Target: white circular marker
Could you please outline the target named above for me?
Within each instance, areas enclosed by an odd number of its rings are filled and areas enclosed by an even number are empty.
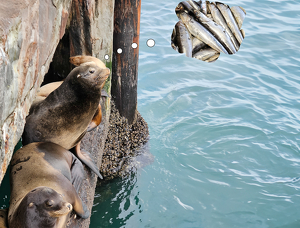
[[[105,60],[108,60],[109,59],[109,55],[107,53],[104,57]]]
[[[122,53],[122,49],[120,48],[118,48],[117,51],[117,53],[121,54]]]
[[[152,39],[148,39],[147,42],[147,46],[149,47],[153,47],[155,45],[155,41]]]
[[[132,43],[132,48],[135,48],[133,49],[137,48],[138,44],[137,46],[137,43]]]

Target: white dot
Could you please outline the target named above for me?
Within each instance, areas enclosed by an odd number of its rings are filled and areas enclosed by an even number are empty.
[[[107,53],[104,57],[105,60],[108,60],[109,59],[109,55]]]
[[[137,48],[138,44],[137,46],[137,43],[132,43],[132,48],[135,48],[133,49]]]
[[[117,51],[117,53],[121,54],[122,53],[122,49],[120,48],[118,48]]]
[[[155,45],[155,41],[152,39],[148,39],[147,42],[147,46],[149,47],[153,47]]]

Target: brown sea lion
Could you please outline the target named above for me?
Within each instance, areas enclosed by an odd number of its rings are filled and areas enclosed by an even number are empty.
[[[81,200],[77,193],[83,179],[83,167],[80,161],[69,151],[56,144],[47,142],[38,142],[29,144],[18,150],[13,156],[10,164],[11,168],[10,172],[11,192],[10,203],[8,215],[8,223],[9,227],[17,228],[21,227],[32,228],[42,228],[46,227],[57,228],[65,227],[70,213],[73,209],[77,215],[83,218],[88,218],[90,214],[86,207]]]
[[[54,85],[55,89],[50,93],[51,89],[41,92],[39,96],[39,100],[33,103],[30,109],[29,114],[26,118],[26,122],[22,138],[23,146],[33,142],[53,142],[67,149],[75,148],[75,153],[79,159],[89,167],[101,178],[102,178],[97,167],[93,162],[89,153],[80,150],[80,141],[86,133],[100,124],[102,116],[100,103],[101,89],[105,81],[109,75],[110,71],[99,59],[90,56],[87,60],[82,57],[80,61],[80,65],[72,70],[67,77],[61,84]]]
[[[70,62],[76,66],[85,65],[83,64],[88,64],[89,62],[93,62],[97,64],[100,68],[106,68],[105,64],[100,60],[92,56],[84,56],[79,55],[71,57],[70,58]]]
[[[6,228],[8,227],[7,222],[7,217],[8,209],[0,209],[0,228]]]

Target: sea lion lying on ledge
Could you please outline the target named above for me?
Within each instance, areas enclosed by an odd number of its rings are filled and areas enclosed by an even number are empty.
[[[80,142],[86,133],[99,125],[101,121],[102,115],[100,103],[101,94],[101,90],[110,72],[100,60],[91,56],[76,56],[71,58],[71,62],[79,66],[73,69],[64,81],[60,85],[58,82],[51,85],[48,85],[49,89],[42,89],[33,103],[30,109],[29,114],[26,118],[26,122],[22,138],[23,146],[33,142],[53,142],[67,149],[75,148],[75,153],[79,159],[89,167],[101,178],[102,177],[97,167],[93,162],[89,153],[80,150]]]
[[[70,152],[58,145],[53,143],[38,142],[29,144],[18,150],[13,156],[11,162],[10,178],[11,186],[11,195],[8,216],[8,221],[9,227],[16,228],[26,227],[35,228],[51,227],[60,228],[65,227],[70,213],[73,209],[77,215],[83,218],[88,218],[90,214],[85,205],[81,200],[77,193],[81,185],[83,178],[84,171],[81,162]]]
[[[8,209],[0,209],[0,228],[5,228],[9,227],[7,225],[7,217]]]

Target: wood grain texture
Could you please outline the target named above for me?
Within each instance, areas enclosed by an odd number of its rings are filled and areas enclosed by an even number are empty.
[[[139,47],[140,19],[141,4],[140,0],[115,0],[114,23],[113,57],[112,78],[112,98],[121,116],[125,117],[130,125],[136,120],[137,100],[137,87]],[[120,48],[122,49],[122,53],[120,54],[116,51]],[[132,47],[133,42],[137,44],[137,48]]]

